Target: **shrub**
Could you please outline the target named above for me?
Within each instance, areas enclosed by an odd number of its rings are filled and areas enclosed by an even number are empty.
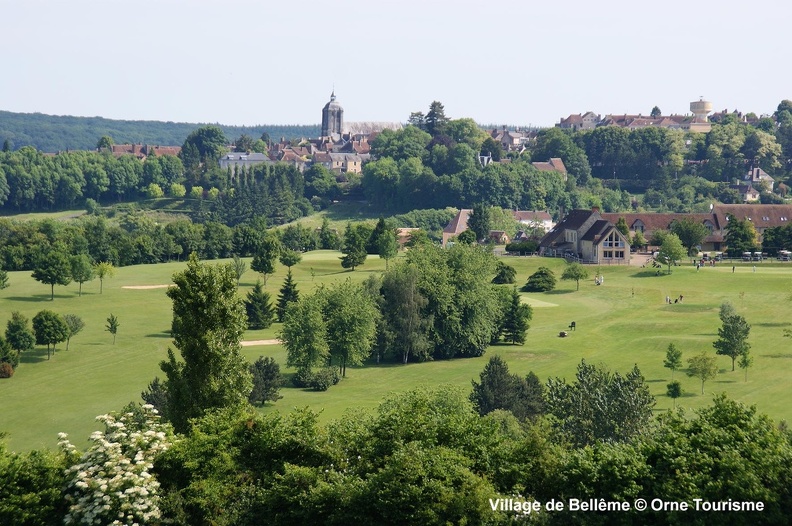
[[[169,192],[172,197],[180,198],[186,196],[186,190],[183,184],[176,183],[172,183],[169,188]]]
[[[536,272],[529,277],[526,283],[521,290],[527,292],[544,292],[554,290],[556,283],[556,279],[554,273],[549,269],[545,267],[540,267]]]
[[[298,369],[296,373],[293,375],[291,380],[293,385],[298,388],[305,388],[309,387],[312,380],[313,374],[310,368],[305,367]]]
[[[314,373],[310,382],[310,387],[317,391],[327,391],[332,385],[336,385],[340,380],[340,376],[338,370],[333,367],[325,367]]]
[[[539,244],[537,241],[531,240],[527,240],[529,241],[514,242],[507,244],[505,247],[506,252],[513,253],[533,253],[537,251]]]
[[[161,198],[165,195],[162,189],[158,184],[154,183],[150,183],[145,189],[145,193],[147,197],[152,199]]]
[[[14,369],[9,362],[0,362],[0,378],[8,378],[12,377],[14,373]]]
[[[493,278],[492,283],[497,284],[511,284],[515,283],[516,274],[516,270],[512,267],[506,264],[501,261],[498,261],[497,264],[496,276]]]

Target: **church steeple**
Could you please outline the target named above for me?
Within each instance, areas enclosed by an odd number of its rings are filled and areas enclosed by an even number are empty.
[[[343,131],[343,109],[337,101],[333,88],[329,102],[324,107],[322,111],[322,129],[321,134],[323,137],[327,137],[336,134],[340,135]]]

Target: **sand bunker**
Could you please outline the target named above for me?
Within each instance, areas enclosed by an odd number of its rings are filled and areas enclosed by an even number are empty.
[[[256,340],[242,341],[240,345],[244,347],[253,346],[276,345],[283,343],[277,339],[265,339],[263,340]]]
[[[161,285],[152,285],[130,286],[123,286],[120,288],[127,289],[142,290],[155,289],[168,288],[175,285],[171,284],[163,284]]]

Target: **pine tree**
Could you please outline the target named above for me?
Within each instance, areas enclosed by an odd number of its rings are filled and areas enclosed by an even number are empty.
[[[296,284],[293,279],[291,271],[289,270],[286,278],[279,294],[276,308],[278,321],[282,323],[284,320],[286,311],[289,304],[297,301],[298,299],[299,293],[296,287]]]
[[[272,325],[274,312],[270,294],[264,291],[260,280],[258,280],[252,290],[248,292],[245,302],[245,307],[247,314],[248,328],[255,330],[267,328]]]
[[[511,300],[508,308],[504,314],[504,322],[503,326],[504,340],[509,341],[513,344],[521,344],[525,343],[526,337],[526,333],[529,327],[529,323],[532,317],[532,310],[529,304],[522,303],[520,296],[515,287],[511,294]]]

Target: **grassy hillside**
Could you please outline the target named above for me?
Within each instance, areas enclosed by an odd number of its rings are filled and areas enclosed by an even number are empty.
[[[707,394],[701,397],[698,380],[676,372],[685,392],[678,405],[695,408],[709,404],[713,393],[724,392],[778,419],[792,420],[792,410],[787,402],[792,396],[792,386],[785,381],[792,369],[792,355],[782,329],[792,326],[788,310],[792,264],[761,263],[753,273],[751,265],[707,267],[697,272],[693,266],[676,267],[670,276],[655,276],[655,271],[636,267],[601,267],[606,284],[596,287],[592,281],[596,267],[588,267],[592,277],[575,290],[575,282],[560,282],[556,292],[522,295],[534,308],[534,316],[525,346],[496,345],[480,358],[403,365],[387,364],[348,368],[347,378],[324,394],[287,387],[281,390],[282,399],[261,411],[287,411],[294,407],[310,406],[322,412],[322,419],[334,419],[351,407],[374,408],[387,393],[402,391],[424,384],[454,383],[468,388],[493,352],[504,356],[513,372],[524,374],[532,370],[543,380],[555,376],[571,378],[581,357],[625,373],[636,363],[647,379],[661,412],[672,405],[664,393],[671,374],[662,365],[668,343],[674,342],[683,352],[683,360],[705,349],[710,353],[719,328],[718,309],[722,301],[730,301],[752,326],[750,341],[755,362],[745,383],[741,369],[731,373],[731,359],[718,356],[721,374],[705,385]],[[0,327],[4,328],[12,310],[19,310],[30,318],[42,309],[79,314],[86,322],[86,329],[72,340],[69,352],[60,347],[49,361],[42,347],[25,356],[13,379],[0,380],[0,396],[5,403],[0,431],[8,431],[10,447],[17,450],[56,446],[56,432],[65,431],[80,445],[96,427],[94,417],[136,400],[152,378],[161,374],[158,367],[168,348],[171,305],[164,288],[136,290],[123,287],[168,284],[173,273],[184,268],[182,263],[120,268],[114,278],[106,280],[100,296],[98,280],[84,285],[83,297],[77,297],[77,284],[56,288],[56,299],[49,302],[49,287],[33,280],[28,273],[10,273],[11,287],[0,292]],[[348,278],[362,282],[370,273],[384,270],[384,262],[372,256],[355,273],[341,269],[337,251],[308,252],[294,270],[299,289],[305,293],[320,284]],[[541,265],[552,267],[560,277],[564,261],[541,258],[504,258],[517,269],[519,285]],[[244,354],[252,361],[260,355],[274,356],[279,363],[285,363],[285,349],[278,345],[245,347]],[[118,316],[121,324],[115,345],[104,327],[110,312]],[[247,332],[245,340],[275,338],[279,329],[278,323],[268,330]],[[283,267],[268,281],[267,290],[275,296],[287,270]],[[250,270],[243,276],[240,294],[244,295],[258,277]],[[578,328],[565,339],[557,334],[575,320]],[[683,304],[665,304],[665,296],[685,295]]]

